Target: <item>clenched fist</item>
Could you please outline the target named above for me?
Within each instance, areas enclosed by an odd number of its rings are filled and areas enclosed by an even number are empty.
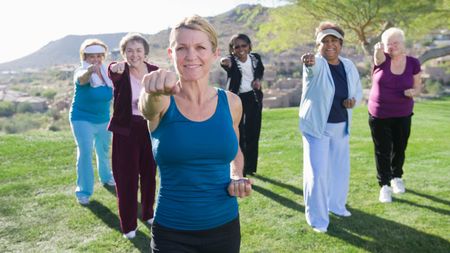
[[[307,53],[303,55],[302,54],[301,59],[302,63],[307,67],[313,66],[315,63],[315,57],[313,53]]]
[[[404,90],[404,94],[406,97],[413,98],[415,95],[415,91],[412,87],[411,89],[408,89]]]
[[[253,181],[252,179],[244,178],[241,178],[237,179],[232,179],[228,186],[228,192],[230,196],[234,196],[242,198],[245,197],[249,196],[252,192],[252,187]]]
[[[354,99],[353,97],[349,99],[345,99],[342,104],[343,104],[343,105],[346,109],[350,109],[354,107],[356,102],[355,97]]]
[[[231,68],[232,64],[231,60],[227,57],[225,57],[221,59],[220,62],[221,65],[228,68]]]
[[[173,95],[179,93],[181,90],[181,84],[178,80],[177,76],[174,72],[161,69],[157,70],[145,75],[143,78],[142,83],[146,93],[157,95]]]
[[[384,52],[384,44],[381,42],[379,42],[374,45],[374,49],[375,53],[382,52]]]
[[[91,64],[87,69],[89,73],[98,73],[96,74],[100,73],[100,64]]]
[[[125,64],[127,63],[123,62],[118,62],[120,63],[117,63],[111,66],[111,71],[114,73],[122,74],[123,73],[125,69]]]

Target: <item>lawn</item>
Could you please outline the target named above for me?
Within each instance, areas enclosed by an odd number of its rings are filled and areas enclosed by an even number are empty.
[[[416,103],[411,137],[408,148],[404,179],[408,191],[402,195],[395,195],[391,204],[378,203],[379,188],[375,176],[373,147],[367,122],[367,108],[363,106],[355,109],[351,141],[351,175],[348,208],[353,214],[350,218],[332,217],[327,234],[314,233],[305,222],[302,189],[302,153],[301,136],[298,130],[298,108],[264,110],[258,171],[254,178],[254,194],[249,198],[240,200],[240,212],[242,235],[242,252],[450,252],[450,98]],[[149,252],[150,232],[148,225],[140,221],[137,236],[134,240],[123,239],[120,232],[114,188],[104,188],[97,182],[91,204],[86,207],[79,206],[74,196],[75,182],[75,145],[70,131],[55,132],[34,131],[15,135],[0,135],[0,252]]]

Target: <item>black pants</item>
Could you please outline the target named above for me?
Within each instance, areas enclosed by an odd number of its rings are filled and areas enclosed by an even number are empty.
[[[410,134],[412,115],[405,117],[382,119],[376,118],[369,114],[369,124],[374,145],[375,157],[377,172],[377,178],[380,186],[386,185],[390,185],[390,180],[397,177],[401,178],[403,174],[403,166],[405,159],[405,152]]]
[[[151,246],[152,252],[165,253],[239,253],[240,249],[240,225],[239,218],[234,219],[234,220],[219,227],[211,229],[198,231],[188,231],[172,229],[164,227],[155,222],[152,227],[152,237]]]
[[[242,152],[244,156],[244,175],[249,174],[255,173],[257,169],[258,151],[258,146],[260,134],[261,127],[262,113],[262,102],[263,94],[259,89],[254,91],[244,93],[240,93],[239,96],[241,99],[243,107],[243,113],[241,121],[239,126],[240,136],[240,145]]]

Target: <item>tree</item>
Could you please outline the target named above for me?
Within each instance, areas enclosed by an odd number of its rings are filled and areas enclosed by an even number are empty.
[[[275,9],[271,12],[269,21],[261,26],[257,36],[262,41],[261,48],[268,50],[280,51],[307,41],[312,42],[313,30],[320,21],[329,20],[336,22],[346,30],[346,42],[358,45],[367,56],[372,54],[374,44],[380,40],[382,32],[391,27],[396,26],[400,27],[406,32],[408,41],[414,42],[421,39],[432,31],[439,28],[450,29],[450,22],[448,18],[450,14],[450,0],[398,0],[394,1],[388,0],[337,0],[333,1],[327,0],[288,0],[290,4]],[[434,57],[450,54],[450,46],[438,50],[434,50],[434,54],[423,52]],[[423,56],[423,60],[431,59]]]

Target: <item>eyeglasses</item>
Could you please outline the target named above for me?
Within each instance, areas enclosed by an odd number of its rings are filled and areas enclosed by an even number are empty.
[[[234,49],[247,48],[248,46],[248,44],[242,44],[240,45],[236,45],[233,47]]]

